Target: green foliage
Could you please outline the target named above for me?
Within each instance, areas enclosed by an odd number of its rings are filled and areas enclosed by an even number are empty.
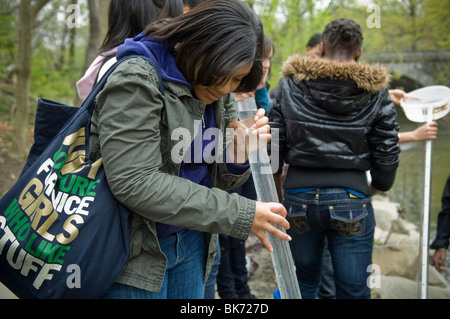
[[[450,35],[449,37],[450,23],[449,16],[450,0],[424,0],[424,16],[423,27],[426,31],[425,36],[428,40],[435,41],[432,44],[438,48],[448,50],[450,46]]]
[[[275,54],[272,60],[272,76],[269,82],[273,88],[279,82],[279,73],[286,58],[296,52],[304,53],[307,42],[313,34],[322,32],[326,24],[337,18],[349,18],[355,20],[363,28],[364,42],[363,48],[365,53],[389,52],[423,50],[450,50],[450,38],[448,34],[450,23],[448,16],[450,5],[450,0],[376,0],[370,1],[348,0],[315,1],[307,0],[247,0],[243,2],[247,2],[259,15],[264,26],[266,35],[271,39],[275,46]],[[368,4],[376,4],[380,10],[380,28],[369,27],[367,21],[373,11],[368,10]]]
[[[275,45],[275,54],[272,60],[272,70],[269,82],[273,88],[277,85],[283,62],[291,55],[296,52],[304,53],[306,44],[313,34],[322,32],[326,24],[337,18],[343,17],[353,19],[361,25],[364,35],[364,52],[369,53],[420,50],[450,50],[450,44],[448,11],[450,7],[450,0],[374,0],[369,2],[379,6],[380,10],[381,28],[368,28],[367,20],[371,14],[368,10],[369,1],[353,0],[243,0],[258,13],[263,23],[265,32]],[[76,30],[75,53],[70,56],[70,29],[66,28],[67,5],[74,0],[52,0],[41,12],[33,36],[33,58],[31,80],[31,95],[63,101],[70,104],[76,96],[75,82],[81,77],[81,70],[84,64],[85,46],[88,36],[88,9],[86,0],[78,0],[83,16],[83,27]],[[0,14],[0,114],[10,114],[10,108],[14,103],[13,71],[15,62],[16,47],[17,12],[10,14]],[[16,6],[19,0],[0,0],[2,11],[7,11]],[[449,69],[441,71],[438,75],[442,80],[447,80]]]
[[[12,77],[14,65],[14,60],[16,48],[15,34],[16,26],[16,17],[10,13],[6,15],[0,15],[0,120],[7,120],[11,110],[11,107],[14,103],[14,88],[12,82]]]
[[[80,78],[81,61],[77,61],[74,65],[65,65],[60,69],[55,67],[55,62],[56,55],[48,50],[38,50],[33,58],[33,66],[31,76],[31,90],[36,96],[59,101],[65,101],[66,103],[71,104],[76,95],[75,86],[76,81]],[[83,56],[83,50],[78,48],[76,56]]]

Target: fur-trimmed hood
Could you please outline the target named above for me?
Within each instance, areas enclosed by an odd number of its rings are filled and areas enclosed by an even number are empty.
[[[379,65],[373,64],[374,65],[355,63],[340,63],[323,59],[319,59],[301,55],[297,53],[288,58],[283,65],[282,72],[282,77],[288,77],[292,76],[296,81],[309,80],[315,80],[321,78],[328,78],[333,80],[350,81],[354,81],[359,88],[372,93],[378,92],[384,88],[387,88],[390,80],[389,74],[385,68]]]

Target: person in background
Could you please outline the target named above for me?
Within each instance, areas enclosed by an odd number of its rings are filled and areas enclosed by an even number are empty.
[[[141,33],[132,39],[127,39],[117,52],[117,59],[129,56],[142,55],[154,61],[155,67],[139,56],[123,62],[111,75],[105,87],[98,95],[91,122],[91,158],[102,158],[109,185],[114,196],[132,211],[132,243],[129,259],[121,274],[102,298],[204,298],[204,285],[216,254],[217,234],[224,234],[245,240],[251,232],[255,233],[269,251],[273,249],[264,233],[268,232],[283,240],[290,240],[289,236],[278,230],[273,224],[289,229],[284,206],[279,203],[263,203],[225,192],[241,185],[251,172],[246,155],[245,135],[254,134],[262,139],[271,140],[270,127],[262,109],[258,110],[251,131],[237,118],[233,92],[247,92],[255,90],[262,77],[263,28],[258,16],[241,0],[211,0],[197,6],[185,14],[151,24]],[[224,137],[226,128],[231,128],[232,142],[229,146],[218,134],[214,140],[203,140],[204,132],[219,131]],[[157,72],[161,75],[165,94],[160,93]]]
[[[154,0],[155,2],[166,2],[163,4],[161,3],[159,6],[163,8],[161,14],[160,13],[160,18],[170,18],[186,13],[199,4],[208,0],[173,0],[167,1],[169,0]]]
[[[322,57],[322,34],[320,33],[315,33],[309,40],[306,46],[305,55],[313,57],[320,58]]]
[[[321,285],[318,294],[318,299],[332,299],[336,297],[335,290],[333,269],[331,261],[331,256],[328,247],[326,237],[325,240],[325,245],[323,253],[322,276]],[[431,123],[422,125],[413,131],[401,132],[398,133],[399,139],[399,143],[404,143],[416,141],[422,141],[434,139],[437,137],[437,125],[436,121]],[[321,58],[322,52],[322,35],[318,33],[310,37],[306,48],[305,55],[315,58]],[[408,96],[403,90],[397,89],[392,89],[387,91],[391,99],[396,105],[400,105],[402,99],[406,100]]]
[[[323,254],[322,275],[322,279],[320,288],[318,294],[318,299],[334,299],[336,295],[335,292],[335,288],[333,270],[331,257],[326,242],[325,245]],[[434,121],[433,122],[424,124],[412,131],[402,132],[398,132],[399,144],[403,143],[416,142],[437,139],[438,123]],[[390,98],[396,105],[400,105],[401,98],[407,100],[408,96],[403,90],[397,89],[388,91]]]
[[[437,231],[435,239],[430,246],[431,249],[435,249],[432,259],[434,265],[437,270],[441,273],[447,272],[446,271],[445,263],[447,255],[446,251],[449,245],[450,231],[450,174],[446,182],[444,190],[442,196],[442,208],[438,215],[437,226]]]
[[[322,260],[322,264],[321,283],[317,296],[320,299],[334,299],[335,295],[334,274],[333,269],[331,255],[328,248],[328,241],[326,237],[324,239],[324,244]],[[306,46],[305,55],[314,58],[322,58],[322,33],[315,33],[309,40]],[[284,174],[288,173],[287,172],[287,166],[284,170]]]
[[[83,76],[76,84],[78,95],[81,101],[84,101],[91,91],[96,82],[107,69],[116,62],[115,58],[118,46],[122,44],[127,38],[131,38],[139,34],[145,29],[147,25],[157,20],[162,15],[167,18],[171,12],[175,16],[182,13],[182,6],[177,5],[178,0],[143,0],[133,1],[111,0],[108,11],[108,30],[99,51],[98,55],[88,68]],[[102,68],[102,73],[99,72]]]
[[[370,298],[370,291],[367,285],[367,268],[372,262],[373,237],[375,224],[371,196],[376,190],[383,191],[389,190],[395,180],[399,152],[395,106],[390,99],[387,88],[389,76],[385,69],[376,65],[363,65],[357,62],[361,56],[363,38],[360,26],[351,19],[338,19],[327,25],[322,35],[322,59],[295,54],[286,61],[283,68],[283,76],[279,83],[268,117],[271,128],[279,132],[278,141],[280,153],[280,164],[284,161],[289,165],[284,186],[284,201],[291,227],[288,232],[292,238],[290,245],[303,298],[316,298],[320,286],[322,258],[325,236],[332,257],[337,298]],[[366,170],[371,171],[372,183],[367,185]]]
[[[183,13],[184,5],[182,0],[153,0],[158,8],[158,19],[169,19],[173,17],[175,17]]]
[[[185,13],[199,4],[204,2],[207,0],[182,0],[183,6],[183,13]]]
[[[413,131],[401,132],[399,134],[399,142],[401,143],[417,141],[422,141],[435,139],[437,136],[437,123],[433,121],[432,123],[423,124],[419,127]],[[305,54],[306,55],[311,57],[320,58],[322,57],[322,34],[316,32],[309,40],[306,47]],[[409,97],[403,90],[397,89],[387,90],[391,99],[396,105],[400,105],[400,101],[403,99],[405,100]]]
[[[270,86],[268,82],[267,82],[270,78],[271,60],[275,52],[275,48],[271,40],[266,36],[264,36],[264,45],[263,62],[262,60],[263,66],[263,77],[260,84],[257,88],[254,94],[256,103],[258,107],[263,108],[267,113],[269,110],[271,105],[270,92],[269,93]]]
[[[399,143],[415,142],[420,141],[433,140],[437,138],[438,126],[437,122],[433,121],[433,122],[424,124],[412,131],[403,132],[399,132],[398,137],[399,135]],[[407,93],[402,90],[398,89],[392,89],[394,90],[389,90],[389,94],[392,101],[397,105],[401,105],[401,100],[405,100],[410,98]]]

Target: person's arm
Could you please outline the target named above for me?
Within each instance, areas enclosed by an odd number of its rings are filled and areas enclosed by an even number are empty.
[[[446,254],[446,249],[442,248],[435,250],[435,252],[433,255],[432,260],[435,267],[438,271],[438,272],[442,273],[446,272],[445,262],[447,253]]]
[[[388,90],[389,95],[391,99],[396,105],[400,105],[401,100],[405,100],[409,97],[408,96],[403,90],[395,89],[391,89],[393,90]]]
[[[382,103],[379,113],[376,118],[368,139],[369,146],[372,153],[372,164],[371,175],[372,179],[371,186],[374,190],[385,191],[390,189],[394,182],[399,161],[399,157],[400,149],[398,145],[398,125],[396,122],[396,112],[395,107],[388,95],[387,89],[380,93],[380,103]]]
[[[98,96],[97,102],[99,106],[99,137],[104,166],[109,185],[115,197],[132,211],[152,221],[207,232],[225,234],[245,240],[251,232],[255,215],[256,203],[241,196],[234,196],[218,188],[209,188],[161,170],[164,160],[160,145],[162,141],[160,129],[161,111],[163,107],[163,99],[157,87],[157,78],[155,72],[149,64],[139,59],[131,59],[121,64],[110,77],[104,89]]]
[[[235,97],[231,94],[224,98],[223,97],[224,109],[225,131],[223,134],[224,138],[223,139],[222,148],[224,152],[222,161],[214,161],[210,167],[211,173],[214,179],[214,186],[224,190],[231,190],[243,184],[249,177],[251,172],[249,163],[244,161],[244,165],[237,164],[232,161],[230,157],[230,153],[231,143],[229,143],[229,131],[228,129],[231,122],[238,119],[238,117],[235,105]]]
[[[427,123],[422,125],[413,131],[401,132],[398,133],[399,139],[399,143],[415,142],[420,141],[432,140],[437,138],[438,125],[437,122],[430,122],[432,123]]]
[[[212,233],[221,233],[245,240],[251,232],[256,233],[270,251],[271,248],[263,232],[267,231],[284,240],[288,240],[289,236],[273,228],[272,222],[285,227],[290,227],[284,218],[286,212],[283,206],[277,203],[259,203],[236,194],[230,194],[218,188],[208,188],[185,179],[162,171],[163,156],[161,150],[160,120],[163,101],[156,84],[157,80],[155,72],[147,62],[139,62],[139,59],[130,59],[119,66],[111,76],[102,92],[98,95],[97,102],[99,109],[99,138],[105,171],[111,191],[118,200],[134,212],[152,221]]]
[[[438,271],[442,273],[446,271],[445,266],[446,255],[447,255],[446,251],[449,247],[450,229],[450,176],[448,176],[446,184],[442,196],[442,208],[438,215],[436,238],[429,247],[436,250],[432,258],[434,265]]]

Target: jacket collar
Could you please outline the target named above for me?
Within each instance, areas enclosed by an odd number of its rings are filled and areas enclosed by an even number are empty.
[[[374,65],[355,63],[340,63],[323,59],[319,59],[301,55],[297,53],[289,57],[283,65],[282,72],[282,77],[288,77],[292,76],[296,81],[309,80],[314,80],[322,78],[328,78],[332,80],[351,81],[355,82],[358,88],[374,93],[380,91],[388,86],[390,78],[389,74],[384,67],[378,65]]]

